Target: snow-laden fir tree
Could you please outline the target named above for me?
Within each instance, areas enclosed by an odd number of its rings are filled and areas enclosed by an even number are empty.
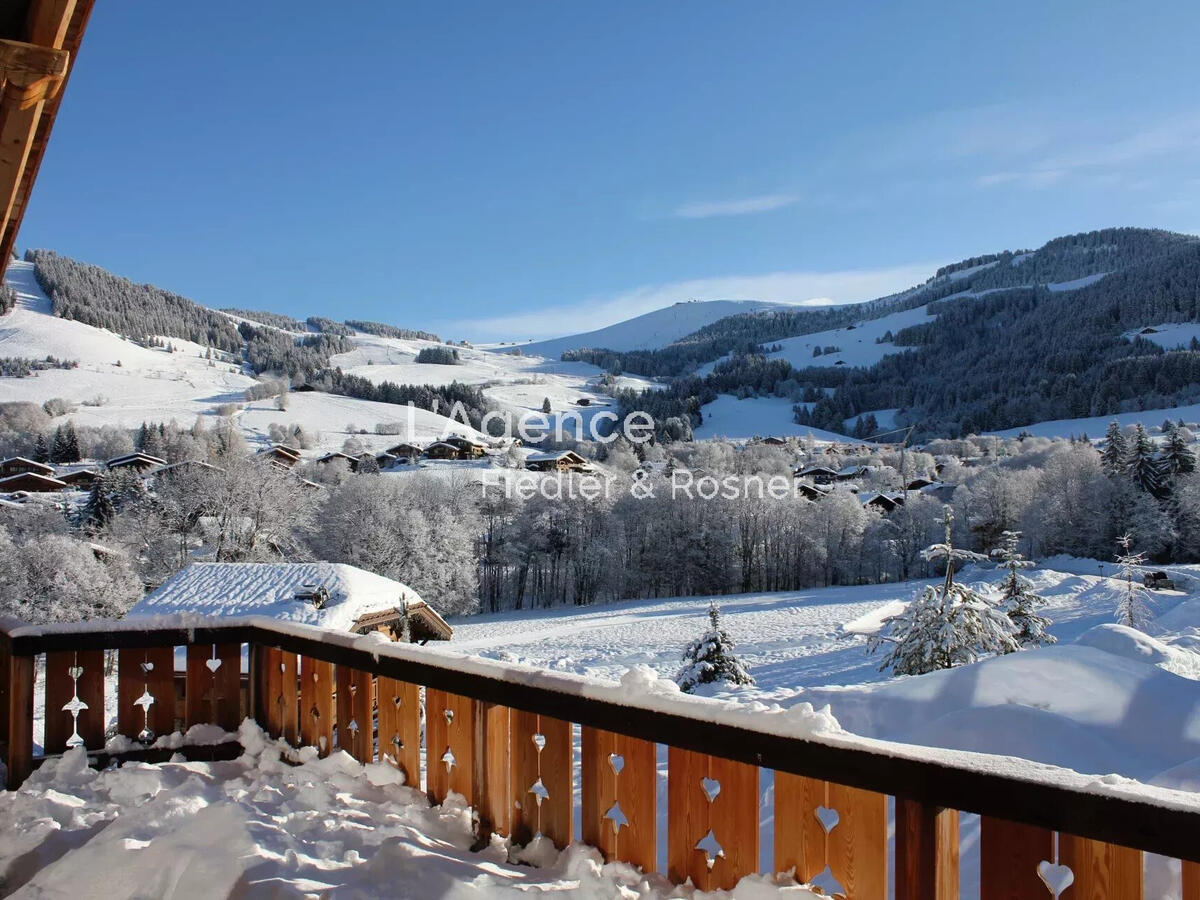
[[[1106,431],[1103,446],[1100,452],[1101,460],[1105,473],[1111,476],[1116,476],[1124,473],[1129,447],[1124,433],[1118,421],[1114,419],[1109,424]]]
[[[941,584],[927,587],[912,600],[904,612],[885,619],[881,630],[869,640],[868,651],[873,652],[886,644],[891,648],[880,669],[890,669],[897,675],[923,674],[972,662],[986,655],[1007,653],[1019,649],[1015,638],[1016,628],[1011,619],[969,586],[955,582],[953,577],[956,563],[986,559],[983,555],[953,547],[952,539],[953,513],[946,505],[942,521],[945,528],[944,542],[930,546],[921,554],[926,560],[946,562],[946,576]]]
[[[101,474],[96,477],[92,483],[88,499],[81,511],[80,524],[85,533],[96,534],[106,529],[116,516],[117,512],[109,493],[105,475]]]
[[[1021,569],[1030,568],[1035,564],[1019,553],[1020,531],[1004,531],[1001,536],[1001,546],[991,551],[992,557],[1000,560],[1002,566],[1008,573],[1000,586],[999,608],[1008,616],[1017,630],[1014,636],[1017,644],[1021,648],[1042,646],[1057,641],[1046,629],[1052,622],[1036,612],[1045,602],[1044,598],[1034,592],[1032,582],[1019,574]]]
[[[44,434],[39,433],[36,440],[33,458],[34,461],[45,464],[49,462],[49,451]]]
[[[1166,437],[1163,443],[1160,459],[1163,469],[1168,476],[1173,478],[1182,474],[1190,474],[1196,470],[1196,459],[1189,447],[1187,438],[1178,426],[1171,424],[1169,428],[1164,427]]]
[[[683,654],[684,666],[678,674],[676,680],[682,691],[691,693],[698,685],[724,681],[733,684],[753,684],[754,680],[733,652],[733,642],[721,624],[720,609],[716,603],[711,603],[708,612],[710,625],[701,636],[690,643]]]
[[[1116,610],[1119,622],[1129,627],[1141,629],[1151,618],[1149,595],[1143,583],[1142,568],[1146,560],[1145,553],[1133,551],[1132,535],[1126,534],[1117,539],[1119,550],[1115,558],[1119,568],[1117,578],[1125,583]]]
[[[1129,478],[1142,490],[1154,496],[1161,495],[1163,488],[1163,474],[1154,443],[1140,422],[1136,427],[1134,439],[1129,446],[1126,458],[1125,471]]]

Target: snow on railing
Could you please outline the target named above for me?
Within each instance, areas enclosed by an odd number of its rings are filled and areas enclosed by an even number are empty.
[[[895,897],[917,900],[958,895],[958,810],[981,814],[981,897],[1057,897],[1073,881],[1072,897],[1141,897],[1143,850],[1182,859],[1181,897],[1200,898],[1200,796],[1111,777],[1099,778],[1021,759],[884,742],[845,733],[826,711],[729,702],[685,695],[644,667],[612,682],[458,653],[255,617],[239,619],[173,616],[35,626],[0,617],[0,733],[10,789],[35,767],[32,726],[35,688],[45,694],[45,753],[57,754],[74,745],[98,751],[105,745],[104,652],[117,651],[117,732],[142,747],[179,729],[207,723],[234,732],[244,715],[252,717],[272,735],[326,754],[337,748],[364,762],[389,761],[438,803],[452,792],[465,796],[476,810],[481,843],[494,831],[523,844],[539,835],[561,847],[573,840],[575,778],[580,782],[582,838],[605,854],[707,889],[728,888],[759,869],[760,770],[774,769],[774,868],[850,898],[887,897],[888,795],[895,797]],[[667,745],[668,781],[666,817],[657,808],[657,744]],[[657,826],[664,820],[668,831],[665,868],[657,856]],[[35,657],[45,654],[45,683],[34,686]],[[179,679],[174,666],[176,647],[185,647],[186,673]],[[581,766],[574,770],[574,728],[580,727]],[[243,647],[249,660],[249,679],[241,680]]]

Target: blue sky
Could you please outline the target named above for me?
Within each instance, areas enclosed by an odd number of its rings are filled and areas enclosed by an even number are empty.
[[[98,2],[18,243],[52,248],[213,305],[373,319],[470,338],[532,338],[585,330],[680,299],[863,300],[924,280],[936,265],[984,252],[1035,246],[1054,236],[1116,224],[1200,231],[1199,3],[945,3],[673,2],[365,2],[346,15],[310,0],[188,3]]]

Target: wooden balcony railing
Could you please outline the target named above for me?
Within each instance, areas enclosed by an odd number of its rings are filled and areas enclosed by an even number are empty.
[[[0,733],[10,789],[18,786],[33,769],[34,690],[46,692],[45,753],[55,755],[80,740],[91,750],[104,746],[104,650],[117,651],[118,730],[132,739],[170,733],[180,724],[213,723],[234,731],[245,713],[272,735],[328,753],[337,746],[363,762],[388,760],[438,803],[452,790],[468,798],[477,813],[481,838],[498,831],[523,844],[538,832],[561,847],[578,837],[606,855],[708,890],[729,887],[760,868],[760,770],[775,771],[773,872],[794,869],[800,882],[832,875],[849,899],[888,897],[888,796],[894,797],[894,896],[903,900],[941,900],[958,896],[959,810],[981,814],[981,892],[983,900],[1051,897],[1038,874],[1039,864],[1069,866],[1075,878],[1066,899],[1143,898],[1143,852],[1182,859],[1180,893],[1185,900],[1200,900],[1200,795],[1126,784],[1105,784],[1089,776],[1030,762],[826,734],[799,737],[790,715],[741,710],[720,702],[630,692],[613,684],[404,644],[393,644],[259,619],[129,622],[40,627],[0,621]],[[657,809],[657,747],[668,747],[667,810]],[[186,646],[182,723],[178,723],[174,653]],[[582,835],[573,834],[575,783],[580,786]],[[668,829],[665,868],[657,856],[659,822]],[[45,683],[35,685],[35,658],[45,654]],[[249,677],[245,689],[239,673],[243,647],[248,649]],[[581,766],[574,771],[574,727],[580,727]]]

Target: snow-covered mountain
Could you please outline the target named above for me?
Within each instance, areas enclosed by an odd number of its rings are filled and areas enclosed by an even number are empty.
[[[739,300],[714,300],[681,302],[600,329],[559,338],[519,345],[524,353],[557,359],[566,351],[584,348],[602,348],[619,351],[650,350],[662,348],[708,325],[728,317],[774,308],[786,308],[787,304]]]

